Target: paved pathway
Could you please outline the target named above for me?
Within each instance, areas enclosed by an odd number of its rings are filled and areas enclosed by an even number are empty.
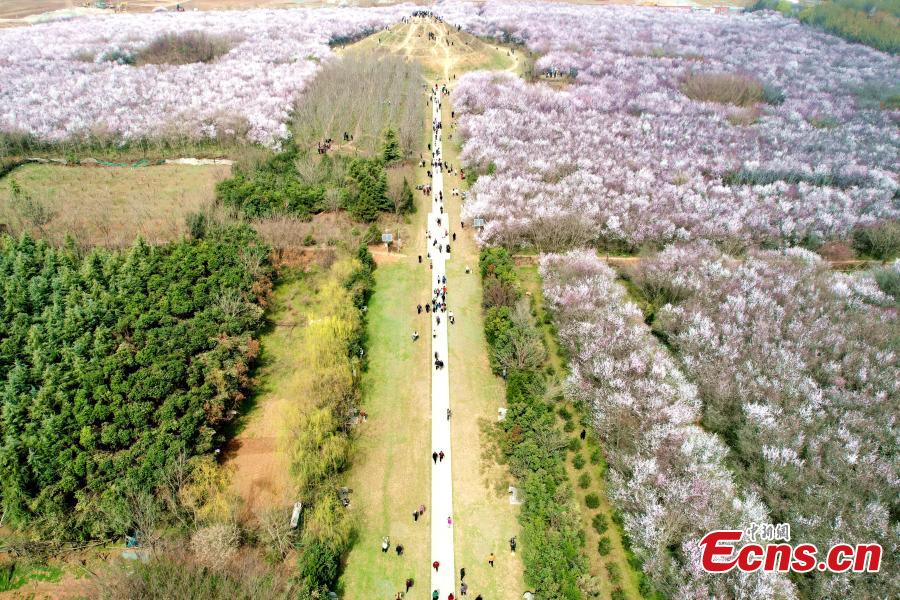
[[[446,414],[450,407],[448,368],[448,318],[452,304],[452,294],[449,280],[444,284],[442,278],[446,276],[445,263],[453,255],[447,252],[447,246],[450,242],[450,229],[449,216],[442,212],[443,203],[440,199],[443,187],[442,169],[438,166],[432,166],[432,204],[428,219],[427,243],[433,267],[431,271],[431,289],[447,287],[447,312],[438,311],[431,316],[432,334],[432,451],[445,453],[443,460],[433,465],[431,496],[431,563],[440,562],[438,572],[431,568],[431,592],[438,590],[440,600],[446,600],[451,592],[456,598],[453,529],[457,524],[448,525],[448,517],[452,517],[452,485],[451,468],[452,460],[450,426],[451,421]],[[441,129],[434,129],[432,140],[432,161],[444,160],[441,151]],[[432,95],[433,113],[433,125],[440,123],[441,116],[440,111],[441,97],[438,91]],[[443,368],[437,370],[434,359],[434,352],[444,363]]]

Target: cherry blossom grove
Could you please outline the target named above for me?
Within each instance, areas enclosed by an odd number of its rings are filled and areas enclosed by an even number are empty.
[[[613,271],[591,253],[582,251],[561,255],[544,255],[540,266],[545,296],[556,318],[560,339],[570,354],[569,394],[590,408],[607,455],[611,498],[623,514],[625,529],[655,586],[665,594],[680,598],[719,597],[786,598],[795,596],[793,586],[780,574],[731,574],[710,576],[700,566],[697,541],[706,533],[715,529],[742,528],[753,522],[769,522],[767,510],[756,494],[739,490],[726,463],[728,448],[719,437],[698,427],[701,405],[694,388],[644,325],[641,310],[628,300]]]
[[[834,274],[823,261],[803,249],[757,253],[745,260],[735,260],[704,244],[671,247],[649,261],[642,262],[637,281],[650,295],[669,302],[658,311],[656,325],[679,355],[685,373],[698,387],[706,424],[731,440],[744,468],[741,475],[779,518],[791,524],[796,538],[825,548],[834,543],[881,543],[886,561],[879,576],[813,575],[806,597],[897,597],[900,593],[900,578],[897,574],[898,539],[895,512],[900,468],[896,452],[898,407],[900,403],[900,362],[896,353],[899,326],[896,302],[881,291],[870,273]]]
[[[465,162],[484,173],[472,189],[465,216],[486,218],[480,241],[553,250],[599,241],[632,248],[694,238],[795,244],[811,234],[823,239],[842,235],[853,226],[898,217],[898,110],[881,107],[870,95],[900,81],[900,59],[817,31],[773,14],[729,15],[608,6],[536,5],[495,2],[470,12],[451,4],[444,7],[448,20],[460,22],[475,33],[522,41],[539,56],[534,69],[568,74],[567,85],[530,84],[510,73],[478,72],[462,76],[453,96]],[[681,92],[682,81],[691,73],[736,73],[765,84],[768,102],[742,107],[691,100]]]
[[[320,62],[333,55],[328,41],[388,26],[411,12],[409,5],[374,9],[314,9],[201,12],[103,16],[62,21],[25,28],[0,29],[0,132],[26,133],[51,142],[90,134],[125,140],[159,136],[183,136],[193,138],[245,135],[252,141],[272,145],[289,134],[286,125],[295,97],[316,74]],[[128,66],[104,59],[116,51],[135,51],[164,33],[198,31],[230,39],[233,45],[228,53],[209,64]]]

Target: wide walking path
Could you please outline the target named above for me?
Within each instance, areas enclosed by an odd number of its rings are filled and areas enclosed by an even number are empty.
[[[456,598],[453,529],[457,523],[449,523],[447,519],[452,519],[452,483],[451,470],[452,460],[450,428],[452,419],[449,415],[450,406],[448,365],[448,330],[450,307],[445,312],[439,309],[432,313],[432,446],[434,452],[443,452],[444,457],[433,465],[431,496],[431,561],[439,563],[439,569],[431,568],[431,592],[438,591],[440,600],[446,600],[451,592]],[[432,266],[431,275],[432,298],[439,305],[443,301],[440,294],[447,285],[448,291],[446,298],[450,299],[448,280],[445,284],[446,271],[445,266],[451,255],[449,216],[443,210],[442,194],[443,184],[441,142],[440,114],[441,94],[439,87],[432,94],[433,111],[432,162],[432,203],[428,218],[427,245]],[[437,360],[443,361],[442,369],[437,367]]]

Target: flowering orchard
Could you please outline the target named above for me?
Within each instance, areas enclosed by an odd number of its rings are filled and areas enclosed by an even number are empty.
[[[332,55],[328,42],[390,25],[410,12],[408,6],[379,9],[264,10],[127,15],[77,19],[24,28],[0,29],[0,132],[29,134],[43,140],[58,141],[74,137],[96,136],[121,140],[172,136],[193,138],[242,137],[271,146],[289,135],[286,123],[295,98],[318,71],[318,63]],[[232,47],[225,55],[210,63],[132,66],[110,59],[139,51],[164,34],[196,31],[227,39]]]
[[[654,324],[677,352],[685,373],[697,385],[706,427],[723,435],[735,451],[738,473],[778,519],[790,523],[796,540],[823,548],[837,542],[882,544],[885,561],[880,575],[820,575],[804,580],[808,597],[900,597],[896,508],[900,464],[896,453],[897,408],[900,403],[900,366],[897,354],[898,318],[895,300],[883,293],[870,274],[833,274],[817,256],[800,249],[758,253],[743,261],[735,260],[704,244],[689,247],[671,247],[642,265],[636,281],[659,308]]]
[[[656,588],[668,596],[684,598],[712,597],[793,598],[794,588],[783,575],[768,573],[710,575],[702,570],[698,542],[708,531],[724,528],[742,529],[751,523],[769,521],[768,511],[755,493],[740,490],[726,464],[728,449],[720,437],[697,426],[703,408],[695,390],[644,325],[642,313],[615,281],[615,273],[590,252],[575,252],[564,255],[545,255],[540,262],[545,296],[556,317],[560,338],[570,355],[570,393],[592,410],[595,425],[606,450],[612,499],[624,516],[624,527]]]
[[[873,99],[900,80],[900,59],[851,43],[772,14],[719,15],[613,6],[519,5],[495,1],[478,10],[450,4],[443,9],[449,21],[461,23],[474,33],[522,41],[539,56],[534,71],[565,75],[554,79],[571,83],[561,88],[526,82],[510,74],[478,72],[461,77],[453,98],[464,143],[463,160],[484,173],[473,187],[465,216],[486,218],[480,241],[555,250],[598,241],[628,249],[691,239],[788,244],[843,235],[852,227],[898,216],[898,111]],[[739,105],[690,99],[682,90],[691,81],[744,82],[757,96]]]

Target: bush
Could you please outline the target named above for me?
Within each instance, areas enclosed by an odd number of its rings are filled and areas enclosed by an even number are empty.
[[[563,428],[565,432],[569,433],[574,432],[577,426],[575,422],[572,420],[566,420]]]
[[[599,496],[595,493],[588,493],[585,498],[585,504],[588,508],[593,509],[597,509],[600,505],[600,500]]]
[[[209,63],[227,53],[231,48],[231,42],[225,38],[208,34],[200,31],[192,31],[181,33],[169,33],[161,35],[144,48],[135,53],[132,64],[139,66],[151,64],[185,65],[195,63]]]
[[[572,414],[566,407],[562,406],[563,407],[558,408],[557,413],[560,417],[567,421],[572,420]]]
[[[613,584],[618,584],[621,580],[621,571],[617,563],[611,562],[606,564],[606,569],[609,581]]]
[[[766,94],[764,86],[757,80],[749,76],[730,73],[690,73],[682,83],[681,91],[692,100],[747,107],[766,101]],[[774,91],[770,93],[774,99],[778,97]]]
[[[594,516],[592,520],[592,527],[596,530],[598,534],[604,534],[608,529],[609,525],[609,521],[605,514],[600,513]]]
[[[611,593],[611,600],[626,600],[627,596],[622,588],[618,588],[613,589]]]
[[[191,535],[190,546],[192,551],[198,562],[214,570],[222,570],[236,554],[240,541],[240,532],[234,524],[219,523],[198,529]]]
[[[900,221],[887,221],[867,227],[857,227],[853,232],[853,248],[861,255],[880,260],[892,260],[900,254]]]
[[[893,300],[900,302],[900,271],[896,268],[883,268],[876,271],[874,275],[876,281],[882,291],[895,299]]]
[[[602,462],[603,458],[602,452],[600,448],[596,448],[590,452],[590,460],[591,464],[596,465],[600,464]]]
[[[567,447],[569,451],[573,452],[577,452],[581,449],[582,445],[581,441],[576,437],[570,439]]]
[[[196,240],[199,240],[205,237],[208,227],[208,220],[206,214],[202,213],[195,213],[193,212],[186,215],[186,224],[191,237]]]
[[[585,465],[586,461],[581,454],[576,454],[573,458],[572,462],[574,467],[578,470],[582,469]]]
[[[611,549],[611,543],[609,538],[604,536],[599,539],[598,544],[598,553],[602,556],[606,556],[610,553]]]
[[[591,484],[591,478],[589,474],[585,472],[586,473],[581,473],[578,479],[578,486],[582,489],[587,489]]]
[[[339,574],[340,552],[331,548],[326,544],[317,540],[313,540],[304,547],[298,558],[299,577],[310,587],[318,587],[322,586],[330,589],[335,586]]]

